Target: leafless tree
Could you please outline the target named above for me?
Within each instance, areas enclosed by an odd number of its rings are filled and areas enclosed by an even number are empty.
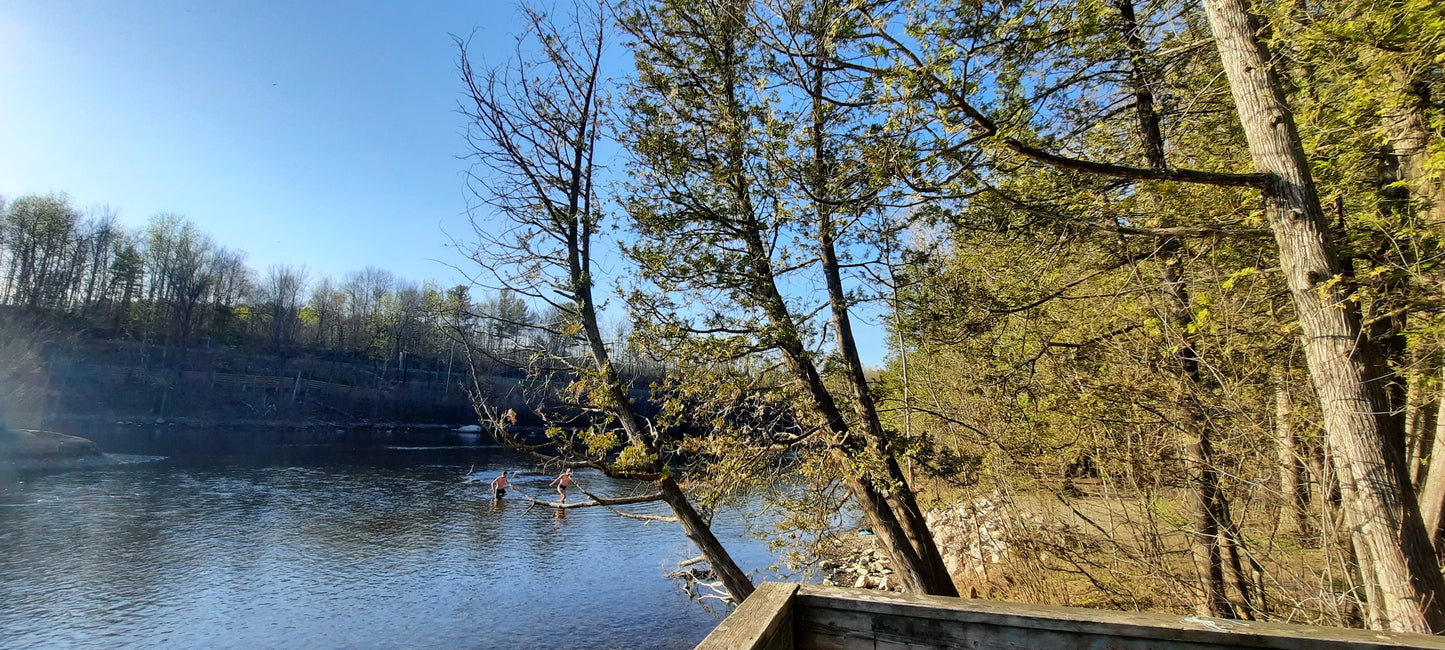
[[[307,273],[305,268],[288,265],[272,265],[268,269],[264,287],[267,302],[270,307],[272,322],[272,345],[290,344],[293,340],[299,324],[298,318],[301,304],[300,298],[307,283]]]
[[[526,32],[519,38],[517,54],[506,66],[484,69],[474,68],[465,41],[459,41],[461,74],[470,94],[462,109],[471,121],[468,138],[476,165],[471,188],[482,204],[472,213],[477,245],[472,252],[482,285],[510,291],[522,298],[541,302],[563,316],[560,330],[585,344],[586,357],[538,355],[538,367],[563,370],[576,379],[568,393],[574,406],[598,414],[584,435],[558,437],[542,448],[527,447],[507,434],[506,423],[485,404],[478,403],[478,414],[497,423],[498,437],[559,463],[596,468],[611,477],[648,481],[657,491],[649,500],[666,502],[733,598],[740,602],[753,592],[752,582],[733,561],[679,485],[664,456],[663,442],[654,427],[634,411],[628,388],[617,371],[599,325],[594,250],[602,214],[595,184],[599,168],[595,161],[606,104],[603,65],[607,37],[605,4],[575,4],[556,18],[536,8],[522,9]],[[496,212],[495,221],[484,219],[483,208]]]

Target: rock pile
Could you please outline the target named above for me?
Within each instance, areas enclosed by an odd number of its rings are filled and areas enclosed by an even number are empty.
[[[835,559],[826,559],[821,562],[820,567],[825,573],[823,584],[846,587],[901,591],[901,585],[892,576],[894,572],[885,554],[872,546],[871,535],[867,547],[862,547],[843,552]]]
[[[967,584],[987,583],[991,579],[989,567],[1007,562],[1012,554],[1042,552],[1039,546],[1070,546],[1078,539],[1077,530],[1062,521],[1047,526],[1044,519],[995,494],[991,496],[932,510],[924,515],[949,572],[955,579]],[[836,541],[834,552],[819,565],[824,573],[824,584],[846,587],[902,590],[886,555],[876,548],[875,538],[869,534]]]
[[[982,498],[969,502],[965,502],[947,508],[931,510],[926,516],[927,524],[934,535],[951,575],[971,577],[985,572],[987,565],[998,564],[1008,558],[1014,546],[1013,540],[1019,535],[1042,528],[1042,519],[1013,507],[1006,507],[995,498]]]

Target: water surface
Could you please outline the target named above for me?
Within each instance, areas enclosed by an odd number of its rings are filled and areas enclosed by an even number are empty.
[[[465,444],[444,434],[384,435],[360,443],[329,435],[248,431],[206,432],[165,430],[94,435],[106,451],[165,455],[155,462],[14,477],[0,489],[0,647],[161,648],[235,648],[434,647],[691,648],[717,621],[663,574],[696,553],[677,525],[624,520],[602,508],[569,509],[564,516],[516,497],[495,504],[480,485],[459,480],[470,470],[536,469],[509,450]],[[735,515],[717,521],[715,530],[747,570],[771,562],[759,543],[750,539]],[[616,497],[638,488],[584,471],[578,477],[589,490]],[[550,475],[524,473],[513,481],[522,492],[545,497]]]

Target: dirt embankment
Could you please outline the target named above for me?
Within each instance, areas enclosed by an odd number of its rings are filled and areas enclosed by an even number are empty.
[[[96,443],[88,439],[50,431],[23,429],[0,429],[0,470],[29,469],[70,466],[102,461],[104,457]]]

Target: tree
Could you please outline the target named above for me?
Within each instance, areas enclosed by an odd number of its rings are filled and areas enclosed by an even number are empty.
[[[399,381],[406,383],[410,366],[410,359],[423,340],[429,324],[427,320],[428,307],[427,292],[433,289],[420,287],[415,283],[403,281],[397,283],[396,289],[385,303],[385,317],[388,324],[387,333],[391,341],[391,358],[396,361]]]
[[[179,215],[163,213],[154,216],[146,228],[144,245],[146,296],[151,315],[148,325],[160,330],[163,336],[179,342],[187,342],[198,324],[199,309],[210,292],[215,279],[212,271],[217,248],[210,236],[202,232],[190,221]]]
[[[1362,553],[1362,570],[1381,592],[1387,625],[1395,631],[1445,632],[1445,586],[1406,473],[1403,446],[1394,439],[1404,432],[1391,432],[1388,402],[1379,378],[1382,364],[1369,340],[1362,339],[1358,304],[1350,299],[1346,275],[1330,242],[1329,225],[1322,210],[1301,140],[1264,46],[1258,40],[1258,22],[1239,0],[1207,0],[1205,4],[1257,171],[1269,177],[1261,190],[1303,334],[1311,375],[1323,409],[1346,504]]]
[[[144,277],[144,259],[133,237],[125,237],[115,243],[114,260],[110,267],[110,286],[115,294],[112,298],[115,302],[112,314],[112,327],[118,331],[129,320],[132,303],[142,285]]]
[[[292,344],[298,328],[301,303],[301,296],[307,285],[307,273],[304,267],[296,267],[289,265],[273,265],[268,268],[263,288],[265,300],[269,305],[271,318],[271,345],[277,347]]]
[[[379,326],[377,319],[381,305],[381,299],[392,290],[395,279],[390,272],[376,267],[369,266],[360,271],[349,273],[345,276],[341,289],[345,293],[348,310],[347,318],[349,322],[349,337],[353,349],[364,353],[373,351]]]
[[[875,409],[852,334],[839,252],[840,222],[855,222],[876,204],[877,189],[863,170],[876,161],[861,157],[851,144],[867,127],[846,123],[835,107],[858,97],[834,98],[839,88],[860,92],[859,81],[837,79],[834,48],[850,37],[858,16],[830,2],[779,4],[785,19],[774,25],[760,24],[752,3],[740,0],[705,6],[666,0],[632,5],[623,23],[635,40],[639,80],[632,93],[629,144],[636,157],[628,211],[641,241],[628,249],[653,287],[632,293],[634,306],[647,306],[652,327],[668,348],[691,351],[690,364],[720,363],[752,355],[775,355],[798,385],[811,422],[794,444],[804,444],[818,432],[837,453],[845,481],[908,590],[939,595],[958,595]],[[812,335],[807,297],[791,300],[782,287],[804,274],[825,287],[837,354],[844,360],[841,391],[830,388],[808,340]],[[772,28],[786,62],[772,69],[761,39]],[[796,250],[782,244],[796,237],[810,239],[812,249]],[[785,88],[796,94],[779,99],[769,90]],[[846,416],[840,402],[854,407]]]
[[[210,318],[207,323],[213,336],[226,340],[234,340],[241,334],[237,331],[245,326],[238,315],[245,299],[253,293],[254,273],[246,263],[246,253],[242,251],[222,247],[216,250],[210,264],[212,278],[210,292]]]
[[[485,323],[485,336],[488,344],[494,347],[494,351],[499,353],[508,350],[515,350],[526,347],[523,334],[530,334],[535,324],[536,319],[526,302],[509,289],[503,288],[494,299],[486,301],[479,306],[479,315]]]
[[[461,41],[461,72],[470,94],[463,110],[471,120],[468,138],[481,173],[473,175],[475,195],[502,217],[499,229],[473,221],[479,243],[472,257],[489,277],[522,298],[540,301],[565,314],[589,353],[580,365],[571,365],[568,358],[547,358],[548,363],[561,363],[575,378],[571,393],[579,406],[605,414],[605,419],[586,428],[583,440],[564,435],[551,446],[553,461],[596,468],[610,476],[648,481],[658,489],[655,499],[666,502],[735,601],[742,602],[754,589],[688,499],[667,464],[663,438],[637,414],[601,333],[595,296],[594,243],[602,216],[596,193],[597,166],[595,159],[606,102],[603,89],[604,6],[587,7],[577,4],[561,24],[537,9],[523,9],[527,32],[518,45],[536,47],[535,53],[520,52],[506,68],[475,70]],[[479,402],[477,414],[494,423],[501,419]]]
[[[115,244],[124,233],[117,221],[117,214],[112,210],[104,209],[99,214],[88,219],[82,228],[83,232],[82,238],[86,241],[84,267],[85,271],[83,296],[80,301],[83,310],[90,311],[96,307],[96,302],[108,293],[109,270],[115,250]]]
[[[914,22],[915,31],[947,34],[940,42],[880,32],[877,38],[901,65],[878,71],[882,82],[898,85],[909,103],[923,96],[936,98],[931,107],[969,129],[968,143],[988,142],[1007,153],[1070,172],[1138,181],[1167,181],[1253,189],[1261,192],[1296,316],[1303,332],[1310,373],[1321,404],[1337,470],[1367,580],[1381,588],[1389,625],[1398,629],[1427,630],[1439,628],[1439,570],[1420,542],[1422,527],[1404,477],[1402,446],[1391,429],[1390,407],[1380,379],[1389,377],[1372,342],[1362,340],[1358,304],[1351,299],[1351,283],[1332,248],[1329,224],[1324,218],[1299,137],[1251,20],[1240,4],[1207,3],[1210,22],[1254,163],[1254,172],[1236,173],[1204,169],[1136,167],[1057,153],[1049,145],[1030,138],[1025,129],[994,119],[1003,112],[975,105],[976,69],[968,52],[976,23],[957,28],[959,21],[946,17],[938,23]]]
[[[315,341],[318,346],[340,349],[344,340],[343,318],[346,296],[336,285],[335,281],[329,276],[324,276],[313,285],[311,294],[307,302],[307,308],[314,318]]]
[[[33,309],[57,307],[64,288],[59,286],[60,270],[72,241],[80,215],[70,204],[67,196],[54,194],[42,195],[24,195],[10,203],[6,221],[5,238],[11,257],[6,280],[6,292],[13,304],[20,304]]]

